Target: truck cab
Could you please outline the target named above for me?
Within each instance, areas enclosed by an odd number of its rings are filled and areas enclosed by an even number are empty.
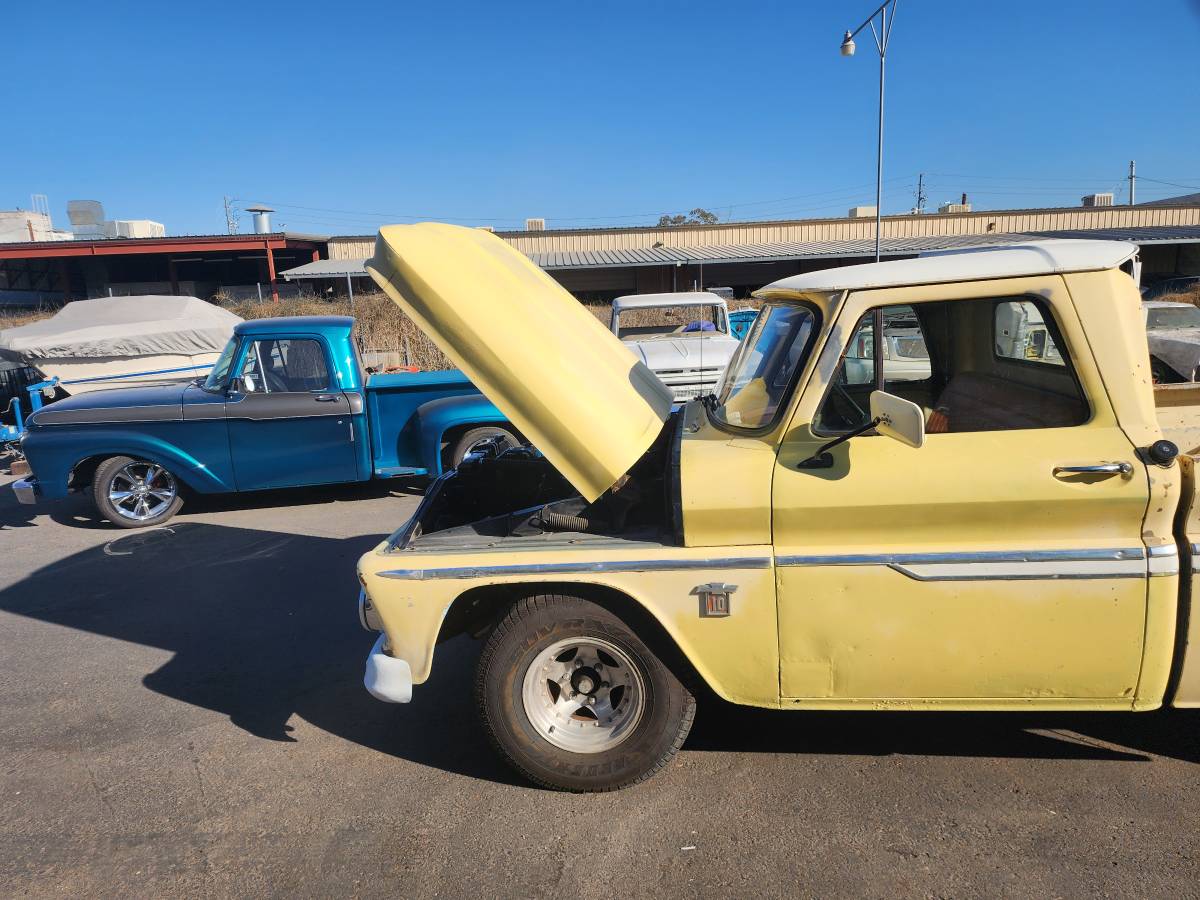
[[[488,238],[445,226],[397,226],[381,231],[371,271],[392,298],[428,324],[431,333],[546,455],[517,450],[475,461],[436,483],[411,521],[359,561],[361,619],[380,634],[367,661],[366,688],[383,700],[404,701],[430,677],[437,642],[461,631],[485,637],[475,699],[491,741],[517,770],[539,784],[566,790],[607,790],[648,778],[679,747],[691,723],[698,684],[735,703],[783,709],[1139,710],[1200,704],[1200,664],[1187,655],[1193,543],[1193,445],[1182,456],[1159,423],[1136,286],[1120,268],[1136,250],[1120,243],[1061,241],[811,272],[776,282],[756,293],[764,305],[713,396],[671,412],[671,395],[597,336],[565,292]],[[521,285],[502,309],[533,331],[500,336],[459,275],[465,270],[488,282]],[[925,349],[922,365],[890,365],[884,350],[889,324]],[[519,340],[546,346],[536,329],[553,320],[560,350],[551,360],[520,355]]]

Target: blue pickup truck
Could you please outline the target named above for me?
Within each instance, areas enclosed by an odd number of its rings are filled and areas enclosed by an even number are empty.
[[[351,336],[353,320],[347,317],[296,317],[252,320],[239,324],[208,377],[188,382],[95,391],[57,401],[29,417],[21,445],[32,474],[12,485],[22,503],[65,497],[69,492],[89,489],[98,513],[116,526],[133,528],[162,524],[180,510],[186,492],[217,493],[345,483],[402,476],[437,476],[483,442],[520,443],[516,428],[458,371],[369,375],[363,367]]]

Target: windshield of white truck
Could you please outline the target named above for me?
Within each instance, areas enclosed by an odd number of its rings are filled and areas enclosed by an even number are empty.
[[[1186,304],[1178,304],[1167,307],[1153,307],[1147,310],[1147,330],[1191,329],[1200,328],[1200,308]]]
[[[727,323],[722,307],[715,305],[686,305],[624,309],[617,314],[617,336],[623,340],[642,340],[690,334],[697,336],[704,334],[727,333]]]
[[[712,415],[717,421],[736,428],[757,429],[769,426],[782,407],[796,375],[803,367],[809,353],[816,319],[812,308],[796,303],[772,303],[764,306],[754,322],[752,329],[729,364],[717,393]]]
[[[203,385],[204,389],[213,391],[221,389],[225,385],[237,346],[237,338],[231,338],[225,346],[221,354],[210,372]]]

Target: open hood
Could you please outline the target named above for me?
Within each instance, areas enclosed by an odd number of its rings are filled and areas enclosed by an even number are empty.
[[[651,445],[669,415],[672,399],[669,389],[596,318],[554,280],[518,251],[486,230],[434,223],[382,227],[367,270],[382,289],[415,321],[588,501],[594,500],[625,474]]]

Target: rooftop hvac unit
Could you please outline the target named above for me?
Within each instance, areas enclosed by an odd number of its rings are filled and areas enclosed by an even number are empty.
[[[876,214],[876,207],[872,205],[854,206],[848,210],[848,217],[853,218],[873,218]]]
[[[546,223],[544,218],[527,218],[525,224],[526,231],[544,231],[546,227]]]
[[[971,212],[972,208],[970,203],[958,203],[950,202],[939,205],[938,212],[944,214],[963,213],[967,213]]]
[[[99,201],[89,200],[70,200],[67,205],[68,218],[73,226],[88,227],[101,226],[105,219],[105,215],[103,207]]]
[[[1114,195],[1112,192],[1103,192],[1101,193],[1096,193],[1084,196],[1081,199],[1083,207],[1105,207],[1113,205]]]

